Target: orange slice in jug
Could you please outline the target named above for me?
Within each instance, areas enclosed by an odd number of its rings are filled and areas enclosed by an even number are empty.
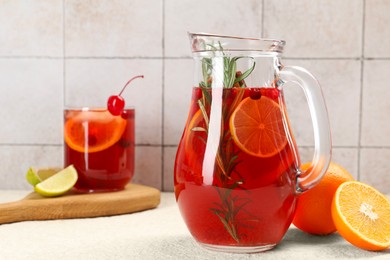
[[[232,114],[230,120],[230,129],[232,137],[236,145],[245,152],[253,156],[260,157],[270,157],[275,155],[281,151],[285,147],[287,140],[282,117],[282,112],[278,104],[268,97],[263,96],[259,99],[252,99],[248,97],[241,101],[241,102]]]
[[[96,152],[101,151],[115,144],[121,137],[126,127],[126,120],[119,116],[113,116],[106,110],[102,109],[103,110],[74,111],[67,114],[65,122],[64,133],[65,141],[69,147],[79,152]]]

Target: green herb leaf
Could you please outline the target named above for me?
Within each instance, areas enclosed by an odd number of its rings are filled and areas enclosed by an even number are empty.
[[[198,104],[202,113],[203,117],[205,121],[206,127],[208,130],[209,122],[209,121],[206,110],[203,104],[199,98],[198,103]]]
[[[253,64],[251,68],[250,68],[237,78],[236,78],[234,83],[238,82],[245,79],[246,78],[252,73],[255,68],[256,63],[252,57],[246,57],[251,59],[253,60]]]
[[[255,67],[255,61],[253,57],[243,56],[238,56],[231,58],[224,53],[223,48],[220,42],[218,41],[219,49],[212,44],[207,44],[210,50],[214,52],[221,52],[223,59],[223,67],[224,77],[223,81],[224,85],[224,88],[233,88],[234,84],[248,77],[253,71]],[[211,76],[213,72],[212,58],[206,58],[206,57],[202,59],[202,64],[203,82],[200,83],[200,86],[211,87],[208,81]],[[237,66],[237,60],[244,58],[248,58],[253,60],[253,65],[247,70],[243,74],[236,78]],[[214,56],[215,58],[215,53]]]

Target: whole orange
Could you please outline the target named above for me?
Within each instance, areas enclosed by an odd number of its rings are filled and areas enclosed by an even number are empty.
[[[331,207],[333,197],[338,187],[344,182],[354,180],[353,176],[348,171],[338,164],[331,162],[327,171],[322,179],[316,186],[300,195],[297,200],[296,210],[294,215],[293,224],[298,228],[305,232],[318,235],[326,235],[335,232],[336,228],[332,220]],[[305,170],[310,166],[310,162],[301,166],[301,170]]]

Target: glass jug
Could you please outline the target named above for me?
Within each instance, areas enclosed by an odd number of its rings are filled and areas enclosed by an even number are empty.
[[[227,252],[253,253],[271,249],[280,242],[292,222],[297,196],[316,185],[320,180],[327,169],[331,156],[331,139],[327,111],[319,83],[309,72],[299,67],[286,67],[281,64],[281,55],[285,42],[280,40],[260,39],[189,33],[192,51],[195,64],[195,80],[192,90],[192,95],[188,118],[177,151],[174,169],[174,186],[176,199],[182,216],[190,232],[199,244],[209,249]],[[311,166],[307,171],[300,170],[300,161],[297,147],[290,125],[284,101],[283,86],[288,82],[295,82],[304,90],[307,99],[314,129],[315,150]]]

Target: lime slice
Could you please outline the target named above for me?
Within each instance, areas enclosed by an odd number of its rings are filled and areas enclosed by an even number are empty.
[[[40,168],[38,169],[34,167],[30,167],[27,172],[26,175],[26,180],[33,186],[34,186],[52,176],[63,169],[59,168]]]
[[[34,188],[37,193],[43,196],[50,197],[58,196],[63,194],[70,190],[75,184],[78,178],[77,172],[73,165],[71,165],[57,173],[43,181],[37,184]]]

